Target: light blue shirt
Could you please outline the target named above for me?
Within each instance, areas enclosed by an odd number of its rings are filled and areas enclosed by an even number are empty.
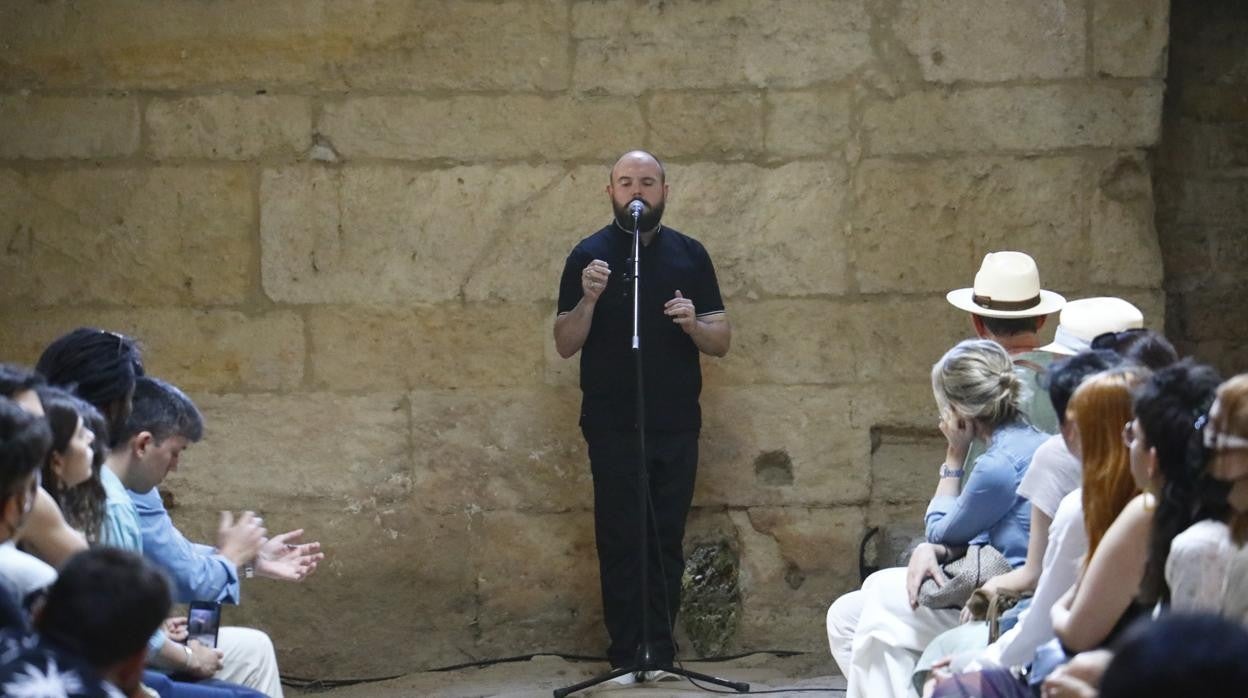
[[[143,548],[140,524],[136,509],[119,477],[109,467],[105,466],[100,469],[100,479],[106,494],[105,516],[101,526],[100,541],[105,546],[123,549],[142,554]],[[158,628],[148,641],[148,658],[155,656],[165,644],[166,637],[162,629]]]
[[[1026,560],[1030,522],[1030,503],[1018,493],[1018,488],[1036,450],[1049,436],[1026,423],[1018,422],[999,427],[993,435],[988,449],[976,460],[974,469],[968,476],[959,495],[933,497],[925,517],[927,541],[935,544],[962,545],[986,542],[998,550],[1016,568]]]
[[[153,489],[146,493],[127,492],[136,509],[140,523],[144,556],[162,568],[170,575],[175,587],[174,593],[176,601],[184,603],[195,600],[215,601],[223,603],[238,603],[241,597],[240,583],[235,565],[211,547],[190,542],[176,529],[164,506],[157,489]]]
[[[105,466],[100,469],[100,479],[106,495],[105,515],[101,526],[100,541],[105,546],[123,549],[143,554],[143,546],[141,530],[138,515],[121,480],[112,470]]]

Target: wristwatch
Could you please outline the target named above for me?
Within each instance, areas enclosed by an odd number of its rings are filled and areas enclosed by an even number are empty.
[[[956,478],[960,479],[964,473],[964,469],[951,469],[943,463],[940,469],[940,478]]]

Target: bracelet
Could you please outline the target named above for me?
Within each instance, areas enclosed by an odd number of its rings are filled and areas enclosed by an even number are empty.
[[[956,478],[960,479],[964,473],[964,469],[950,469],[946,464],[942,464],[939,474],[940,478]]]
[[[182,645],[185,653],[185,669],[189,671],[192,667],[193,657],[193,653],[189,645]]]

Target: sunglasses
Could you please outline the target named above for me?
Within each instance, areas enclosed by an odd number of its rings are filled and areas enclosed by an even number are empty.
[[[1202,444],[1207,449],[1217,452],[1233,450],[1248,449],[1248,438],[1222,432],[1217,432],[1207,414],[1199,416],[1194,425],[1202,435]]]
[[[1090,343],[1090,348],[1095,349],[1108,349],[1113,350],[1117,348],[1125,341],[1136,335],[1146,332],[1147,330],[1143,328],[1132,328],[1121,331],[1108,332],[1097,335]]]

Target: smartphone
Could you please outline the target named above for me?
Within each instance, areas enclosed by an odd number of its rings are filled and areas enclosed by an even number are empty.
[[[195,640],[208,647],[216,649],[220,625],[221,613],[221,604],[216,602],[202,601],[194,601],[189,604],[187,629],[188,633],[187,642]]]

